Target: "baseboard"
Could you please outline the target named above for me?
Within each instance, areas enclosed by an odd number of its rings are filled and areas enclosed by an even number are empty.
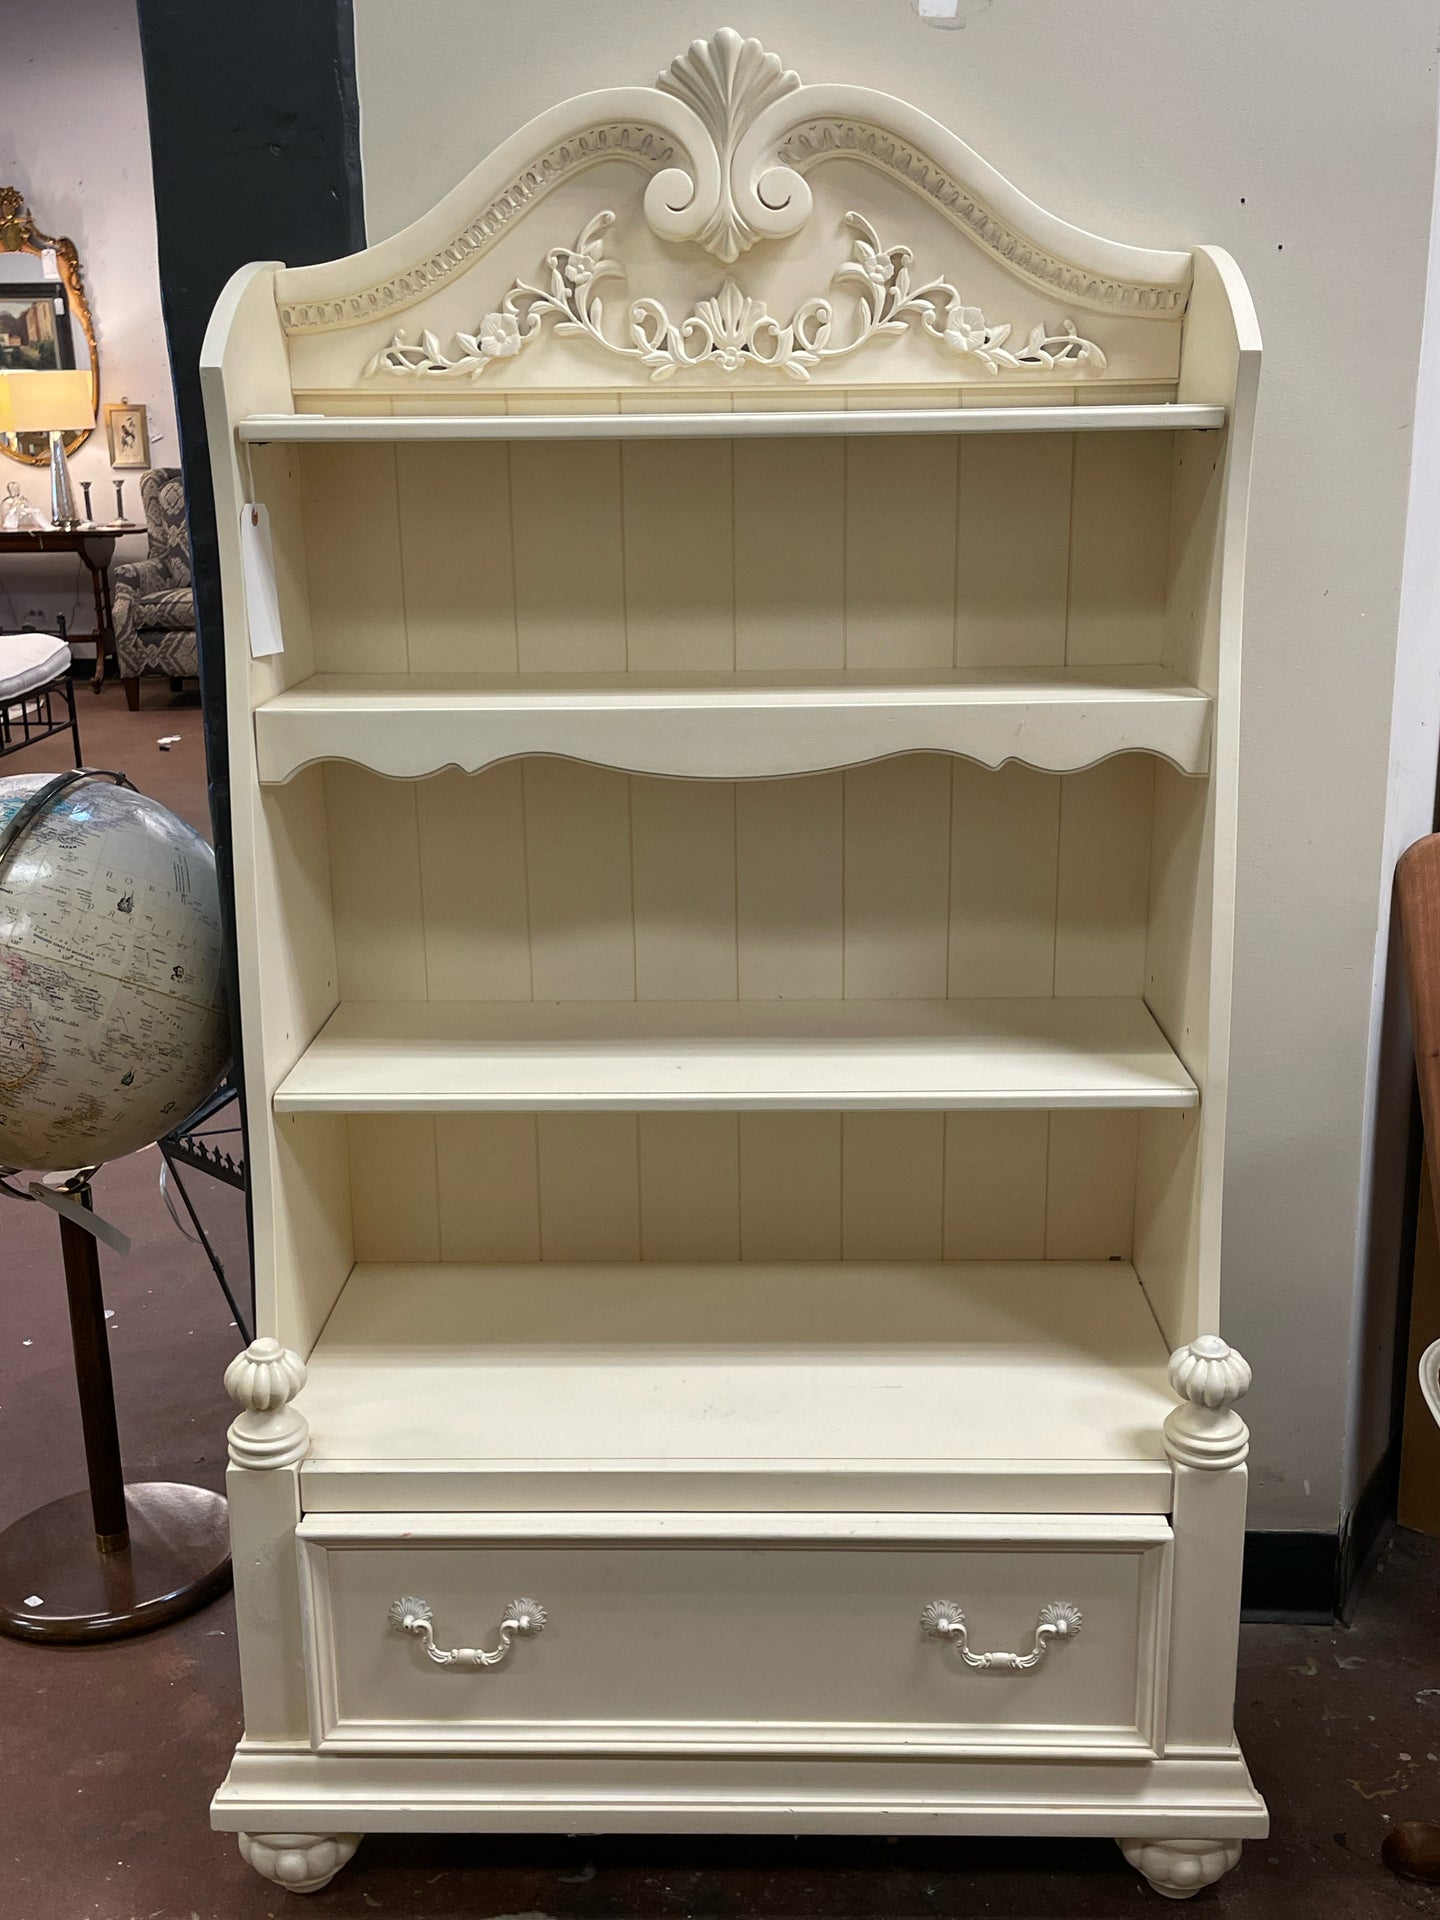
[[[1401,1455],[1401,1434],[1397,1429],[1350,1512],[1343,1520],[1339,1544],[1337,1614],[1347,1625],[1364,1584],[1394,1527],[1398,1501]]]
[[[1242,1619],[1260,1621],[1325,1624],[1335,1619],[1340,1596],[1341,1549],[1339,1532],[1251,1530],[1246,1533],[1242,1591]]]

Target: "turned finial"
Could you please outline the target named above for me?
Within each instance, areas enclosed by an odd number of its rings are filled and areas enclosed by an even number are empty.
[[[1252,1378],[1251,1368],[1244,1358],[1218,1335],[1206,1334],[1172,1353],[1169,1365],[1169,1383],[1177,1396],[1195,1406],[1215,1410],[1231,1406],[1249,1390]]]
[[[228,1436],[230,1459],[235,1465],[255,1469],[270,1469],[296,1464],[308,1449],[308,1425],[303,1414],[289,1404],[304,1386],[308,1371],[299,1356],[268,1336],[254,1340],[227,1368],[223,1380],[228,1395],[243,1409],[230,1427]]]
[[[1168,1376],[1171,1387],[1182,1402],[1164,1422],[1164,1440],[1171,1459],[1181,1464],[1206,1469],[1227,1469],[1243,1463],[1248,1452],[1248,1428],[1233,1407],[1251,1385],[1252,1373],[1247,1361],[1216,1334],[1204,1334],[1174,1352],[1170,1358]]]

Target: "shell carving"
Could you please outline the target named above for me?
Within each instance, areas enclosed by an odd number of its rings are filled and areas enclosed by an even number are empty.
[[[227,1367],[224,1376],[225,1389],[232,1400],[248,1412],[258,1414],[270,1413],[287,1405],[306,1383],[307,1369],[299,1357],[272,1338],[263,1337],[256,1340]]]
[[[1052,1628],[1058,1637],[1069,1637],[1079,1632],[1083,1623],[1083,1615],[1079,1608],[1068,1602],[1048,1603],[1041,1610],[1039,1616],[1039,1626]]]
[[[920,1616],[921,1632],[930,1637],[945,1639],[964,1626],[964,1611],[951,1602],[935,1601],[926,1605]]]
[[[1168,1375],[1172,1390],[1191,1405],[1214,1412],[1231,1406],[1249,1390],[1252,1377],[1251,1368],[1241,1355],[1216,1334],[1201,1336],[1172,1355]]]
[[[646,193],[646,212],[653,226],[668,238],[694,240],[728,265],[763,236],[795,231],[810,211],[811,195],[801,176],[787,168],[773,167],[755,184],[735,177],[736,151],[742,139],[766,108],[800,88],[800,77],[754,39],[724,27],[710,41],[697,40],[657,78],[656,87],[684,103],[695,114],[708,138],[713,156],[701,145],[695,156],[696,178],[677,168],[656,175]]]

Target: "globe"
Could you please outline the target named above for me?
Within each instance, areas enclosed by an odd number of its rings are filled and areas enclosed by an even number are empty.
[[[223,1000],[222,937],[214,854],[200,835],[154,800],[101,775],[86,775],[47,802],[0,859],[0,1166],[48,1171],[94,1166],[147,1145],[187,1118],[216,1083],[230,1058],[229,1028]],[[0,778],[0,840],[23,807],[54,775]]]

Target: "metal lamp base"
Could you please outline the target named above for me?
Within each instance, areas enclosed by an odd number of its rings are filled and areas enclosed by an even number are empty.
[[[78,514],[70,477],[63,433],[53,430],[50,435],[51,518],[53,527],[59,531],[72,532],[79,530],[84,523]]]

